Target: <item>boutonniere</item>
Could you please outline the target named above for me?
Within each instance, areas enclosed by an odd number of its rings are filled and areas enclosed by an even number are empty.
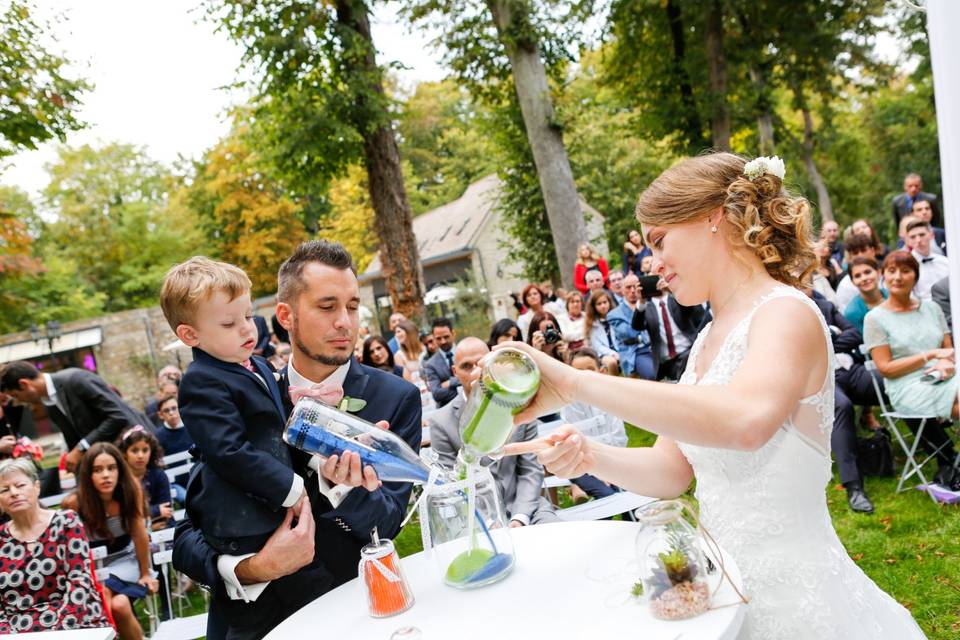
[[[350,413],[354,413],[363,409],[367,404],[365,400],[358,398],[352,398],[345,395],[337,406],[338,410]]]

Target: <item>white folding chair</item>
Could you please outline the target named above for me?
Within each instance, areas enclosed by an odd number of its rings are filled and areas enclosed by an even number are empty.
[[[181,452],[164,456],[163,461],[165,467],[170,467],[192,459],[192,454],[187,450]]]
[[[60,506],[64,498],[72,492],[66,492],[59,494],[40,498],[39,503],[41,506],[48,509]]]
[[[184,617],[175,617],[173,611],[176,598],[180,616],[183,612],[182,598],[170,590],[171,577],[177,579],[176,573],[172,566],[172,548],[166,549],[167,545],[173,541],[175,529],[170,528],[150,533],[152,546],[156,545],[157,550],[153,552],[152,557],[155,568],[159,570],[161,578],[161,587],[164,591],[170,604],[170,619],[155,624],[151,616],[151,632],[150,637],[154,640],[183,640],[203,637],[206,633],[207,613]],[[154,614],[156,608],[154,603]]]
[[[909,478],[916,474],[922,484],[929,484],[921,468],[932,460],[948,443],[943,444],[934,451],[918,462],[917,457],[917,450],[927,423],[931,420],[936,420],[938,416],[908,414],[895,411],[888,407],[884,399],[884,395],[877,379],[872,373],[878,370],[876,365],[869,356],[868,350],[862,345],[861,350],[866,356],[865,368],[871,373],[871,378],[879,404],[882,416],[896,439],[906,458],[896,489],[897,493],[904,491],[904,485]],[[898,426],[897,420],[918,420],[919,424],[914,434],[907,426],[905,431]],[[931,499],[936,500],[931,494]]]

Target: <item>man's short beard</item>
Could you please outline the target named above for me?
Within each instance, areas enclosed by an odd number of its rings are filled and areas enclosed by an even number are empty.
[[[303,342],[300,338],[295,315],[291,315],[292,326],[289,332],[292,341],[299,351],[309,358],[324,365],[333,366],[341,366],[349,362],[353,354],[349,353],[342,356],[329,356],[322,354],[312,352]]]

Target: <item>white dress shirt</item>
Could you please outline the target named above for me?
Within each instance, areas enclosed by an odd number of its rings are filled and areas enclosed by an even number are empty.
[[[241,555],[222,554],[217,561],[218,572],[224,580],[227,594],[233,600],[255,601],[269,585],[269,581],[245,585],[241,584],[235,573],[236,567],[241,561],[255,555],[252,553]],[[352,488],[345,485],[330,485],[319,471],[320,463],[320,456],[313,455],[309,463],[310,468],[314,470],[317,477],[321,494],[328,498],[334,508],[340,504]],[[287,367],[289,386],[310,387],[316,384],[303,376],[294,368],[292,358]],[[322,382],[342,387],[350,366],[350,361],[339,367]],[[295,481],[300,480],[300,490],[297,494],[297,500],[303,489],[303,480],[295,474]]]
[[[921,300],[928,301],[932,299],[931,290],[933,285],[940,280],[949,275],[949,262],[946,257],[936,254],[931,251],[929,256],[922,256],[917,252],[913,250],[912,254],[920,264],[920,273],[914,291],[917,297]]]

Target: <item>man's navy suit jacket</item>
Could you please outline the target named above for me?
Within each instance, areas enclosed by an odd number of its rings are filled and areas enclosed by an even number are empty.
[[[407,506],[412,486],[405,483],[384,483],[377,491],[369,492],[361,487],[353,489],[335,509],[319,492],[316,477],[310,476],[306,483],[316,524],[316,561],[332,578],[322,589],[329,590],[357,576],[360,549],[369,539],[369,533],[376,525],[381,536],[392,537],[397,534]],[[213,587],[213,594],[208,621],[207,637],[213,640],[224,637],[232,615],[242,609],[244,617],[260,615],[274,617],[279,610],[281,620],[299,608],[303,581],[295,579],[302,571],[272,583],[255,602],[246,604],[229,600],[217,569],[218,554],[204,539],[188,518],[177,525],[173,558],[175,567],[198,582]],[[420,394],[415,386],[392,374],[360,364],[353,358],[343,386],[346,396],[366,400],[366,406],[354,414],[370,422],[387,420],[392,431],[408,443],[415,451],[419,451],[422,432]],[[284,415],[288,416],[292,408],[289,398],[287,378],[283,370],[278,383]],[[307,455],[291,449],[295,470],[306,475]]]

